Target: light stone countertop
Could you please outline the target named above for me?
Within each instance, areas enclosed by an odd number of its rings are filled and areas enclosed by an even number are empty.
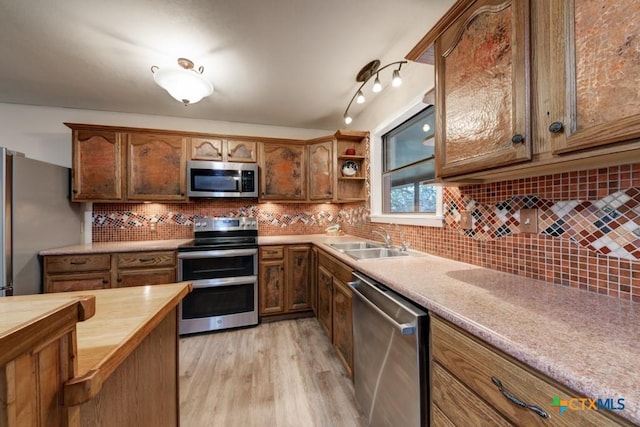
[[[166,250],[176,250],[179,245],[192,241],[192,239],[175,239],[171,240],[136,241],[118,242],[106,242],[85,244],[81,244],[50,249],[40,251],[39,255],[43,256],[54,255],[66,255],[100,253],[125,252],[136,252]]]
[[[625,399],[625,409],[615,413],[640,425],[640,304],[484,268],[426,254],[418,256],[357,261],[325,244],[337,241],[358,241],[363,239],[352,236],[301,235],[259,236],[259,245],[298,244],[312,243],[342,261],[508,354],[576,391],[578,395],[563,398],[581,397]],[[128,245],[142,245],[147,250],[146,242],[127,242]],[[123,251],[119,243],[113,243],[113,251]],[[554,396],[549,396],[550,404]]]

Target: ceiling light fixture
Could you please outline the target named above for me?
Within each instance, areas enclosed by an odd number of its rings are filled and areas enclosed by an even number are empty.
[[[379,77],[379,73],[386,68],[397,65],[397,69],[394,70],[392,76],[392,86],[397,87],[401,85],[402,81],[400,75],[400,70],[403,64],[407,63],[407,61],[398,61],[390,63],[380,68],[380,61],[376,59],[365,65],[358,73],[355,80],[361,84],[351,99],[343,115],[345,124],[350,124],[353,120],[349,113],[349,109],[354,101],[359,104],[366,102],[362,89],[369,80],[375,75],[375,80],[372,89],[373,93],[378,93],[383,89]]]
[[[152,66],[151,70],[154,75],[154,81],[174,98],[185,105],[193,104],[198,102],[203,98],[212,94],[214,89],[212,85],[207,78],[202,75],[205,67],[201,66],[196,70],[192,61],[185,58],[178,58],[177,62],[180,67],[176,69],[166,68],[161,69],[156,66]]]

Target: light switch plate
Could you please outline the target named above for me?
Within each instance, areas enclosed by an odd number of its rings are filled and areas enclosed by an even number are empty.
[[[538,209],[534,208],[532,209],[521,209],[520,214],[520,233],[538,233]]]
[[[464,230],[471,230],[473,229],[471,212],[468,211],[464,211],[460,213],[460,228]]]

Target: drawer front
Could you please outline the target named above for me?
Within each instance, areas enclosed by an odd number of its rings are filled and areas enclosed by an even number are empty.
[[[495,410],[437,363],[433,363],[431,372],[432,398],[433,402],[443,413],[439,413],[434,411],[433,416],[444,416],[444,419],[449,419],[450,425],[463,426],[485,426],[507,427],[512,425]],[[435,424],[438,425],[448,425],[445,423]]]
[[[110,270],[111,262],[111,254],[88,254],[86,255],[73,255],[51,256],[46,256],[44,260],[45,268],[45,274],[89,271]]]
[[[81,273],[71,274],[61,274],[45,277],[44,286],[44,292],[47,293],[59,292],[78,291],[88,291],[100,289],[106,289],[110,287],[110,272],[104,272]]]
[[[119,272],[116,280],[117,284],[117,287],[123,287],[142,286],[162,284],[173,283],[176,281],[176,270],[173,268],[159,268],[157,269],[143,269]]]
[[[491,406],[495,408],[506,418],[517,425],[536,426],[600,426],[621,425],[608,414],[592,410],[567,410],[562,414],[551,405],[555,396],[565,399],[576,397],[586,397],[571,391],[496,350],[476,338],[432,315],[431,322],[432,356],[435,365],[440,364],[461,382]],[[499,379],[505,390],[526,403],[537,406],[547,412],[549,418],[543,418],[530,410],[514,404],[503,395],[492,381],[492,377]]]
[[[261,260],[272,259],[284,259],[284,246],[264,246],[259,248],[259,255]]]
[[[172,251],[162,251],[160,252],[141,252],[121,253],[117,254],[117,265],[119,269],[132,268],[171,267],[175,267],[175,253]]]
[[[353,271],[350,267],[329,255],[319,250],[318,263],[324,267],[334,276],[341,281],[345,283],[352,281],[352,271]]]

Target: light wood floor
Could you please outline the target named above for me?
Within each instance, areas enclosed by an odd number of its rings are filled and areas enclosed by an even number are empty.
[[[182,427],[236,427],[269,426],[322,427],[335,426],[339,427],[364,426],[365,422],[356,408],[353,386],[315,317],[262,324],[253,328],[184,337],[180,339],[180,401],[181,423]]]

